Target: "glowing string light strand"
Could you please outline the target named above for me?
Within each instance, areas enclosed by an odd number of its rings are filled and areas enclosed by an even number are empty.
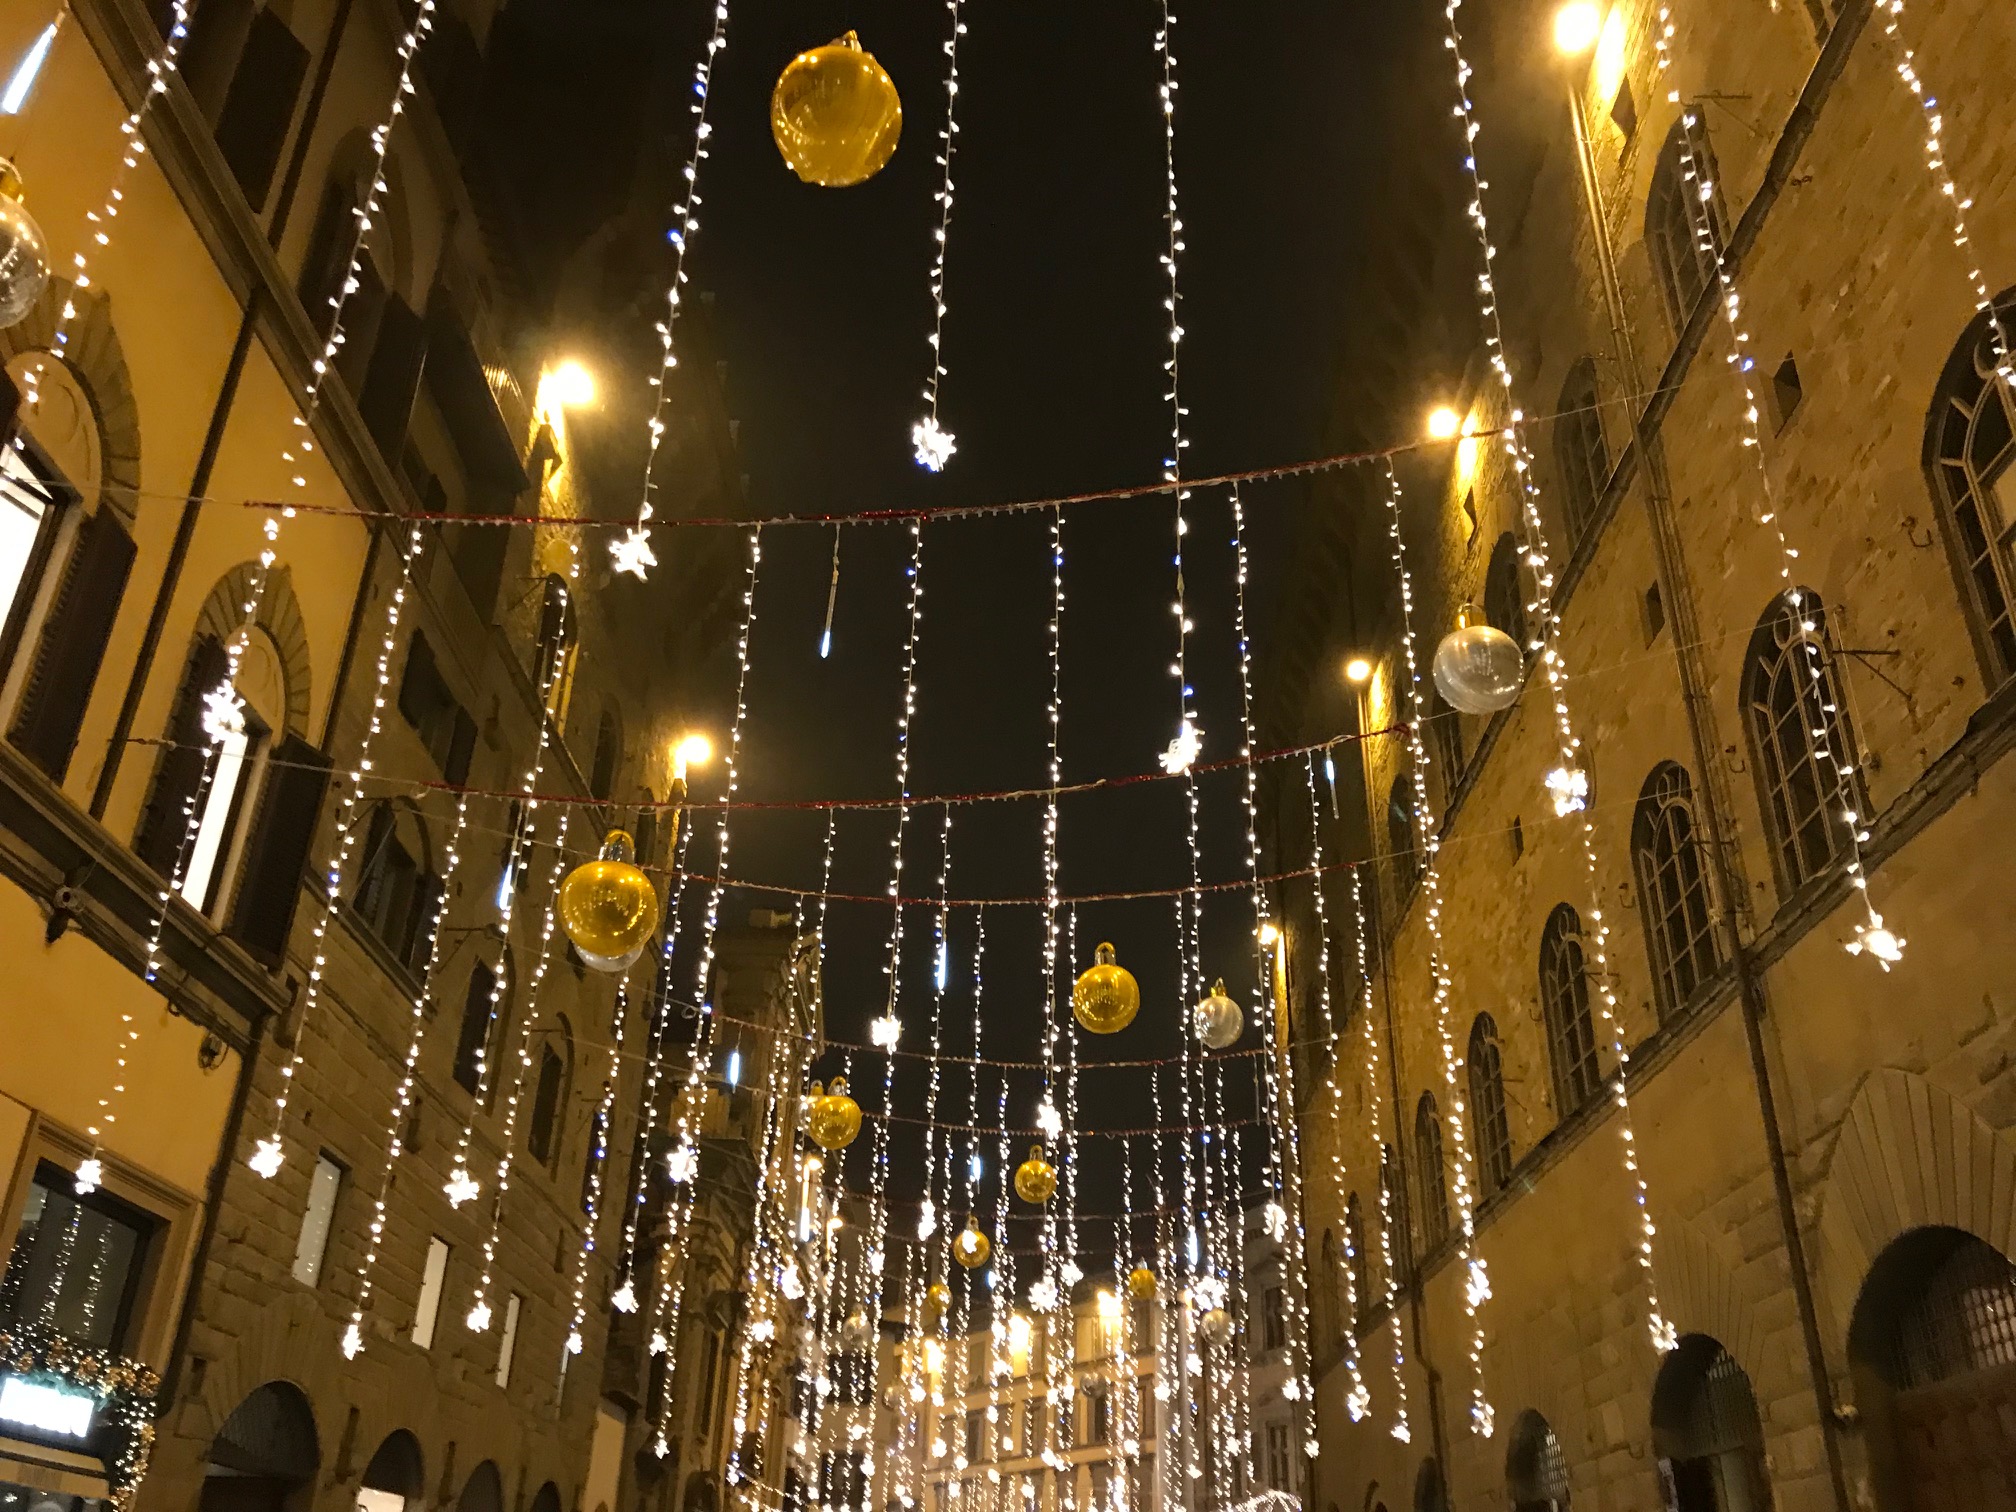
[[[967,29],[961,17],[962,0],[946,0],[950,32],[943,46],[947,61],[947,111],[945,125],[940,134],[941,148],[937,161],[942,170],[941,186],[935,198],[939,208],[939,222],[934,234],[933,261],[929,281],[933,310],[932,330],[926,339],[931,349],[931,369],[923,393],[928,407],[925,416],[912,427],[912,442],[917,463],[932,473],[941,472],[956,449],[954,434],[941,427],[939,409],[941,385],[946,373],[942,344],[946,312],[945,293],[946,262],[954,197],[954,170],[958,129],[957,111],[959,87],[958,46]]]
[[[1432,1006],[1444,1087],[1443,1120],[1455,1153],[1450,1180],[1456,1211],[1459,1264],[1465,1275],[1464,1304],[1470,1326],[1469,1353],[1472,1378],[1470,1412],[1471,1429],[1480,1437],[1491,1437],[1495,1417],[1484,1386],[1482,1305],[1491,1296],[1486,1264],[1475,1251],[1473,1182],[1476,1168],[1467,1135],[1464,1096],[1458,1073],[1459,1058],[1451,1025],[1451,985],[1442,930],[1443,899],[1439,859],[1440,837],[1428,796],[1430,760],[1418,730],[1425,711],[1415,629],[1411,570],[1407,565],[1398,479],[1389,470],[1387,494],[1388,524],[1400,597],[1406,695],[1416,721],[1407,741],[1412,772],[1411,815],[1415,846],[1420,857],[1419,880],[1423,920],[1428,935]]]
[[[418,1062],[427,1031],[434,978],[440,962],[447,899],[452,898],[469,803],[466,798],[458,804],[455,820],[446,844],[439,905],[427,925],[429,938],[425,963],[411,1001],[408,1040],[399,1081],[385,1131],[385,1151],[370,1221],[365,1254],[358,1270],[357,1297],[339,1347],[346,1358],[354,1359],[363,1347],[362,1327],[374,1296],[375,1270],[383,1246],[386,1214],[396,1164],[405,1147],[408,1115],[414,1103]]]
[[[1830,668],[1821,615],[1794,573],[1800,553],[1790,543],[1764,448],[1760,409],[1751,376],[1756,366],[1742,318],[1742,297],[1715,218],[1718,187],[1709,170],[1699,111],[1669,90],[1668,101],[1681,107],[1679,144],[1683,200],[1698,262],[1713,267],[1731,348],[1727,360],[1743,399],[1743,445],[1753,463],[1761,498],[1757,521],[1770,528],[1778,548],[1781,595],[1797,627],[1795,649],[1823,718],[1812,719],[1807,729],[1819,770],[1834,774],[1841,809],[1835,814],[1845,846],[1843,868],[1864,912],[1845,948],[1854,956],[1867,952],[1886,974],[1902,957],[1906,941],[1887,926],[1870,897],[1863,847],[1869,838],[1862,777],[1842,712],[1830,699]],[[1987,310],[1999,382],[2012,381],[2006,341],[1978,270],[1972,273],[1979,308]],[[1675,30],[1669,8],[1661,6],[1654,32],[1657,73],[1663,78],[1671,68],[1669,41]],[[1936,178],[1943,161],[1937,107],[1928,109],[1928,156]],[[1954,200],[1956,246],[1966,246],[1964,206],[1950,180],[1940,188]],[[1916,84],[1907,49],[1899,71]],[[1840,695],[1845,698],[1847,685],[1843,677]]]
[[[677,365],[674,338],[688,276],[684,261],[699,227],[698,211],[702,201],[698,191],[700,165],[708,158],[712,127],[708,116],[715,63],[726,42],[730,0],[716,0],[710,36],[696,70],[690,109],[696,121],[691,152],[681,174],[685,197],[673,212],[674,223],[666,237],[674,250],[672,276],[666,292],[666,311],[657,326],[661,352],[658,373],[649,380],[655,392],[652,412],[647,425],[647,444],[638,511],[632,526],[609,546],[615,571],[643,577],[657,561],[650,544],[649,526],[654,514],[655,463],[666,429],[667,379]]]
[[[296,1026],[293,1052],[281,1069],[281,1084],[272,1109],[267,1134],[257,1142],[246,1163],[259,1175],[270,1180],[283,1165],[286,1122],[293,1086],[305,1057],[308,1031],[327,965],[327,936],[343,905],[346,873],[357,836],[356,819],[363,783],[372,766],[376,739],[382,730],[394,652],[404,608],[423,546],[423,531],[416,525],[409,535],[403,576],[390,597],[376,668],[371,713],[355,760],[346,774],[342,797],[337,807],[333,851],[323,876],[326,900],[311,933],[311,963]]]
[[[1464,129],[1464,166],[1473,192],[1468,211],[1479,249],[1478,310],[1507,410],[1500,440],[1518,486],[1522,551],[1531,576],[1531,645],[1545,676],[1558,750],[1558,764],[1545,778],[1558,819],[1581,814],[1577,832],[1590,899],[1585,945],[1594,964],[1590,976],[1618,1066],[1611,1086],[1619,1111],[1623,1164],[1635,1190],[1639,1264],[1647,1298],[1647,1329],[1655,1351],[1662,1354],[1677,1346],[1677,1334],[1661,1309],[1653,1262],[1654,1229],[1646,1182],[1637,1158],[1627,1087],[1629,1065],[1608,955],[1610,932],[1588,798],[1588,782],[1566,692],[1568,676],[1553,606],[1554,577],[1540,505],[1533,458],[1525,439],[1524,416],[1516,400],[1513,371],[1503,332],[1495,283],[1494,255],[1486,205],[1488,185],[1479,168],[1475,145],[1480,131],[1468,86],[1473,71],[1464,54],[1458,16],[1462,0],[1445,0],[1446,44],[1455,64],[1456,114]],[[1489,1284],[1473,1277],[1470,1294]]]
[[[587,1286],[589,1267],[598,1247],[597,1236],[601,1211],[601,1198],[608,1172],[608,1147],[614,1106],[622,1078],[622,1052],[629,1015],[628,982],[618,986],[614,1007],[609,1064],[596,1114],[591,1124],[591,1145],[587,1189],[583,1196],[584,1218],[579,1231],[572,1287],[572,1306],[569,1327],[563,1343],[562,1372],[566,1367],[566,1358],[584,1351],[583,1327],[587,1310]]]
[[[1392,1331],[1391,1378],[1396,1406],[1390,1435],[1402,1444],[1412,1442],[1406,1385],[1404,1328],[1397,1304],[1400,1279],[1395,1260],[1394,1227],[1398,1217],[1386,1158],[1380,1082],[1381,1052],[1375,1024],[1374,997],[1369,954],[1369,932],[1363,893],[1362,873],[1355,868],[1350,871],[1357,972],[1360,988],[1359,1017],[1365,1054],[1363,1073],[1369,1119],[1378,1153],[1379,1242],[1385,1306]]]

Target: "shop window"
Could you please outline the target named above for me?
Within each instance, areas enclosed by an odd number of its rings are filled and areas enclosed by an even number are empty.
[[[101,1189],[81,1197],[75,1192],[75,1175],[46,1159],[37,1165],[13,1240],[5,1276],[0,1278],[0,1321],[45,1326],[76,1344],[121,1354],[128,1350],[150,1247],[160,1226],[157,1220]]]

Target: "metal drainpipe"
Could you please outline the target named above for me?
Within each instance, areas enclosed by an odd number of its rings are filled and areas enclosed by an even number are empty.
[[[88,809],[92,819],[103,820],[124,757],[154,660],[157,656],[217,458],[267,296],[263,282],[255,281],[238,327],[143,636]],[[267,244],[277,250],[297,197],[314,129],[320,117],[354,0],[339,0],[267,230]]]
[[[1578,160],[1619,371],[1631,393],[1625,407],[1646,486],[1646,512],[1651,525],[1663,601],[1667,607],[1695,763],[1701,774],[1701,809],[1719,887],[1722,921],[1731,955],[1774,1190],[1836,1507],[1844,1512],[1851,1510],[1823,1341],[1800,1227],[1763,1030],[1768,1003],[1745,942],[1743,906],[1749,899],[1722,790],[1712,703],[1697,653],[1700,642],[1694,602],[1687,585],[1684,548],[1675,522],[1661,438],[1647,430],[1638,401],[1644,383],[1627,321],[1580,89],[1571,82],[1568,93]]]

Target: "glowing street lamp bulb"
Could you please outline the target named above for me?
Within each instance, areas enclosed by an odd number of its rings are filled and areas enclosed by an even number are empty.
[[[1370,679],[1373,669],[1372,663],[1367,658],[1360,656],[1349,659],[1345,664],[1344,675],[1349,682],[1355,685],[1362,685]]]
[[[1571,0],[1556,12],[1554,24],[1554,42],[1558,51],[1569,56],[1580,55],[1594,45],[1601,30],[1602,18],[1598,5],[1592,0]]]
[[[1258,929],[1258,938],[1260,945],[1264,948],[1272,948],[1280,938],[1279,926],[1270,920],[1261,923]]]
[[[593,375],[579,361],[569,360],[548,371],[541,384],[543,395],[550,403],[562,408],[580,408],[594,403],[597,391]]]
[[[1434,440],[1447,440],[1456,438],[1462,429],[1462,419],[1452,407],[1440,406],[1433,410],[1428,417],[1427,430],[1429,437]]]
[[[674,746],[672,756],[675,777],[683,779],[689,767],[703,765],[709,761],[713,754],[712,742],[705,734],[689,733],[678,740]]]

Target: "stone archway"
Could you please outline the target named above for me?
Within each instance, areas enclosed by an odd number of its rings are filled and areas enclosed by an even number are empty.
[[[261,1385],[246,1396],[226,1418],[211,1442],[198,1501],[199,1512],[300,1512],[312,1495],[314,1479],[320,1464],[320,1446],[311,1404],[300,1388],[292,1382],[277,1379]]]
[[[394,1429],[379,1445],[366,1466],[356,1498],[357,1512],[407,1512],[425,1499],[424,1459],[417,1437],[407,1429]]]
[[[1720,1341],[1706,1334],[1686,1334],[1663,1360],[1654,1384],[1651,1413],[1652,1440],[1666,1494],[1666,1505],[1676,1512],[1769,1512],[1771,1505],[1761,1414],[1748,1375]]]
[[[1518,1417],[1508,1443],[1505,1474],[1507,1495],[1515,1512],[1565,1512],[1569,1505],[1569,1484],[1564,1455],[1557,1435],[1544,1416],[1529,1408]]]

